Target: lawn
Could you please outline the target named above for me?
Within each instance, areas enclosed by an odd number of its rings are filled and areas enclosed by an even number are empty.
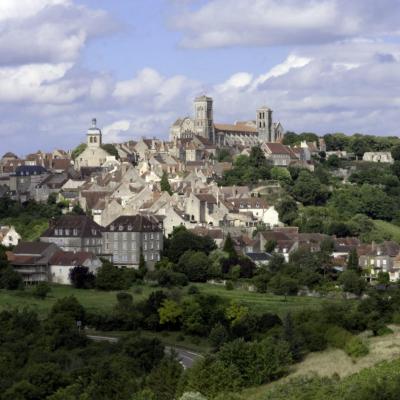
[[[75,296],[78,300],[88,311],[95,312],[110,312],[116,303],[116,296],[117,292],[106,292],[95,290],[86,290],[76,289],[69,286],[56,285],[52,285],[52,290],[47,299],[42,300],[38,299],[33,296],[31,287],[22,291],[10,291],[0,290],[0,310],[5,309],[29,307],[37,311],[39,315],[45,316],[55,302],[59,299],[71,295]],[[196,284],[202,293],[217,295],[229,301],[235,301],[240,302],[247,306],[252,310],[259,312],[274,312],[283,317],[289,311],[295,311],[307,308],[317,308],[326,300],[318,298],[306,297],[289,297],[285,300],[284,296],[277,296],[270,294],[264,294],[252,292],[242,289],[226,290],[224,286],[220,286],[208,284]],[[131,287],[127,292],[132,294],[135,302],[143,299],[149,295],[152,291],[161,289],[145,285]]]
[[[400,243],[400,227],[398,226],[385,221],[379,220],[374,221],[374,223],[377,230],[386,237],[386,236],[390,236],[393,240]]]
[[[52,285],[52,290],[48,297],[43,300],[38,299],[33,296],[31,287],[22,291],[10,291],[0,290],[0,310],[16,308],[21,308],[28,307],[37,311],[39,315],[44,317],[49,311],[53,305],[58,299],[72,295],[76,297],[79,302],[89,311],[94,312],[110,312],[116,303],[116,292],[106,292],[94,290],[90,290],[76,289],[69,286],[56,285]],[[141,287],[142,293],[137,293],[137,288],[133,288],[129,290],[135,301],[142,299],[149,294],[152,289],[146,286]]]
[[[285,300],[285,297],[276,295],[253,292],[243,289],[228,290],[223,286],[207,284],[197,284],[201,292],[209,294],[217,295],[230,301],[239,302],[247,306],[252,310],[258,312],[271,312],[276,313],[282,317],[289,312],[293,312],[301,310],[305,308],[311,309],[309,308],[315,309],[321,306],[322,303],[328,301],[342,301],[340,300],[329,300],[322,298],[294,296],[288,296]]]

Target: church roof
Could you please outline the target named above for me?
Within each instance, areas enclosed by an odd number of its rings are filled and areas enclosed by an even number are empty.
[[[256,128],[252,126],[245,125],[239,124],[241,125],[225,124],[215,124],[215,129],[218,131],[226,132],[247,133],[252,134],[256,134],[258,133]]]

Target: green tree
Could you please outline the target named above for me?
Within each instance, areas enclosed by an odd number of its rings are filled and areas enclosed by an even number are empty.
[[[163,171],[163,172],[160,183],[161,191],[169,193],[171,196],[172,194],[172,190],[168,179],[168,175],[166,171]]]
[[[274,252],[275,248],[276,248],[277,244],[276,240],[268,240],[265,245],[265,250],[267,253],[271,253]]]
[[[355,271],[351,270],[345,270],[339,277],[339,282],[342,286],[344,291],[352,293],[356,295],[361,295],[365,288],[365,283],[364,279],[360,278],[358,274]]]
[[[276,209],[279,214],[279,217],[280,221],[288,225],[292,225],[297,217],[298,217],[298,207],[296,202],[293,198],[288,196],[279,201],[277,205],[276,204]]]
[[[394,160],[396,161],[400,161],[400,145],[395,145],[397,146],[393,146],[391,150],[391,154]]]
[[[296,295],[299,289],[299,285],[298,280],[286,275],[282,274],[277,274],[269,281],[269,286],[276,295],[281,295],[285,296],[285,301],[287,300],[287,296],[292,295]]]
[[[34,296],[44,300],[51,291],[51,289],[50,285],[46,282],[41,282],[36,285],[36,286],[33,293],[34,293]]]
[[[347,267],[350,271],[351,270],[359,271],[359,260],[356,248],[352,248],[349,253],[349,256],[347,262]]]
[[[169,324],[171,325],[175,325],[179,322],[181,318],[183,313],[183,309],[178,303],[173,300],[165,299],[162,303],[161,307],[158,311],[161,325]]]
[[[223,250],[224,252],[228,254],[231,259],[237,259],[237,253],[232,239],[230,234],[229,232],[224,243]]]
[[[87,145],[86,143],[82,143],[76,147],[72,152],[71,154],[71,158],[74,160],[79,157],[80,153],[81,155],[87,147]]]
[[[292,195],[299,201],[305,205],[323,205],[328,197],[328,192],[326,188],[319,182],[319,180],[312,176],[312,174],[306,171],[302,171],[299,176],[294,185],[292,189]]]
[[[110,155],[115,157],[118,161],[120,159],[119,154],[116,148],[113,144],[104,144],[100,147],[104,150]]]
[[[78,289],[89,289],[94,287],[95,279],[95,275],[91,272],[90,272],[88,267],[78,266],[76,266],[71,270],[69,274],[69,278],[73,286]]]
[[[177,390],[177,388],[183,369],[179,362],[177,360],[174,354],[172,354],[163,358],[158,366],[155,367],[150,373],[146,379],[146,384],[152,391],[154,393],[157,400],[174,400]]]
[[[207,281],[208,276],[209,260],[207,255],[202,252],[198,251],[197,252],[189,250],[183,254],[180,258],[177,266],[178,272],[185,273],[190,282],[203,282]]]
[[[117,290],[121,290],[128,289],[131,283],[127,281],[124,271],[115,266],[108,261],[104,260],[102,267],[99,268],[96,275],[95,286],[98,289],[106,291]]]

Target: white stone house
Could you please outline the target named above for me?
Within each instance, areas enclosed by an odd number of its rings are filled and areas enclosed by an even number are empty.
[[[15,230],[14,226],[1,226],[0,229],[0,244],[6,247],[16,246],[19,242],[21,238],[20,234]]]

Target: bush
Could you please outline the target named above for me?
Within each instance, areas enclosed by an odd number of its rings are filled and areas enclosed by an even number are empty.
[[[82,289],[86,289],[93,288],[95,283],[95,277],[93,273],[89,271],[89,268],[82,266],[75,266],[70,272],[69,277],[72,284],[75,288]]]
[[[193,285],[189,286],[188,290],[188,294],[191,295],[195,295],[200,293],[200,292],[199,288]]]
[[[12,268],[12,267],[8,266],[7,267],[1,270],[0,273],[0,288],[3,288],[9,290],[15,290],[23,288],[23,281],[21,275],[17,272]]]
[[[353,358],[359,358],[365,356],[369,353],[369,350],[365,343],[359,338],[357,337],[352,337],[346,344],[343,350],[347,353],[346,354]]]
[[[226,290],[234,290],[234,286],[232,282],[231,281],[227,281],[229,282],[226,282],[225,286]]]
[[[331,326],[326,332],[326,337],[328,344],[336,348],[343,349],[344,349],[347,343],[348,342],[353,338],[352,334],[344,329],[337,326]]]
[[[47,282],[41,282],[39,283],[38,283],[33,292],[34,296],[43,300],[43,298],[44,300],[51,291],[51,288]]]
[[[381,328],[380,328],[377,333],[378,336],[384,336],[389,334],[393,334],[394,333],[393,330],[386,326],[385,326]]]

